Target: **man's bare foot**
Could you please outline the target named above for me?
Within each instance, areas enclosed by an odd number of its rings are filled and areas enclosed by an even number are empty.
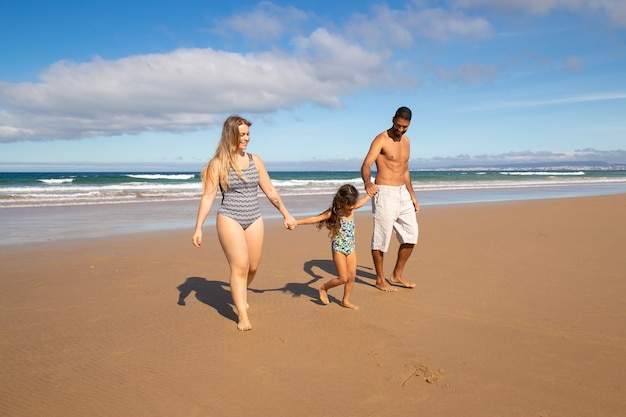
[[[403,278],[396,278],[393,274],[389,280],[393,285],[400,286],[402,287],[411,289],[416,287],[416,283],[411,283],[407,281]]]
[[[385,281],[384,281],[381,283],[377,282],[376,284],[376,288],[382,291],[387,292],[396,292],[397,290],[398,289],[390,285]]]
[[[239,321],[237,325],[238,330],[243,331],[248,331],[252,329],[251,323],[250,323],[248,319],[239,319]]]
[[[359,308],[359,307],[353,304],[348,301],[342,301],[341,305],[346,308],[356,310],[360,309]]]
[[[328,305],[329,303],[328,295],[322,284],[322,286],[321,286],[318,287],[320,301],[325,305]]]

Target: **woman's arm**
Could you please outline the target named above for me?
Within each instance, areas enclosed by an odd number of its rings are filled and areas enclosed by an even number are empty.
[[[290,230],[294,229],[297,225],[296,219],[292,216],[284,205],[280,196],[274,187],[265,166],[260,157],[256,155],[252,155],[259,174],[259,186],[270,202],[275,207],[276,207],[283,217],[285,227]]]
[[[216,162],[215,164],[213,159],[209,165],[208,169],[204,172],[203,185],[203,194],[200,201],[195,228],[192,237],[192,243],[197,247],[201,247],[202,235],[202,227],[210,211],[217,193],[218,175],[218,167]]]

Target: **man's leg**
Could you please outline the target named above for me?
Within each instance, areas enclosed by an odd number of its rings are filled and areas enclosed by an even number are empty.
[[[410,256],[415,245],[413,244],[401,244],[399,248],[398,253],[397,259],[390,281],[395,284],[408,288],[414,288],[417,284],[409,282],[404,278],[403,271],[405,266]]]
[[[384,256],[384,252],[377,250],[372,250],[372,256],[375,268],[376,276],[376,288],[388,292],[393,292],[398,290],[391,286],[386,280],[384,276],[383,265]]]

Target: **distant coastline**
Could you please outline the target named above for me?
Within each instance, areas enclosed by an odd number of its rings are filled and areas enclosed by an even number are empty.
[[[589,170],[626,170],[626,150],[603,151],[591,149],[569,152],[514,152],[496,155],[461,155],[450,157],[412,158],[409,162],[409,170],[414,171],[452,171],[465,170],[470,171],[483,170],[487,171],[509,169],[548,170],[552,169]],[[211,156],[207,155],[206,159],[200,157],[192,161],[168,160],[145,162],[92,162],[86,161],[58,162],[0,161],[0,172],[127,172],[146,173],[159,172],[163,173],[174,172],[199,173]],[[270,172],[285,172],[313,171],[324,172],[349,171],[360,171],[363,158],[315,159],[292,161],[273,161],[265,157],[264,162]]]

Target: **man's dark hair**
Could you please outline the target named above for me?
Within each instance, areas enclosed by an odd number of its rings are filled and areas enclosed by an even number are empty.
[[[411,110],[407,107],[402,107],[398,108],[395,114],[394,118],[398,118],[411,121],[412,114]]]

